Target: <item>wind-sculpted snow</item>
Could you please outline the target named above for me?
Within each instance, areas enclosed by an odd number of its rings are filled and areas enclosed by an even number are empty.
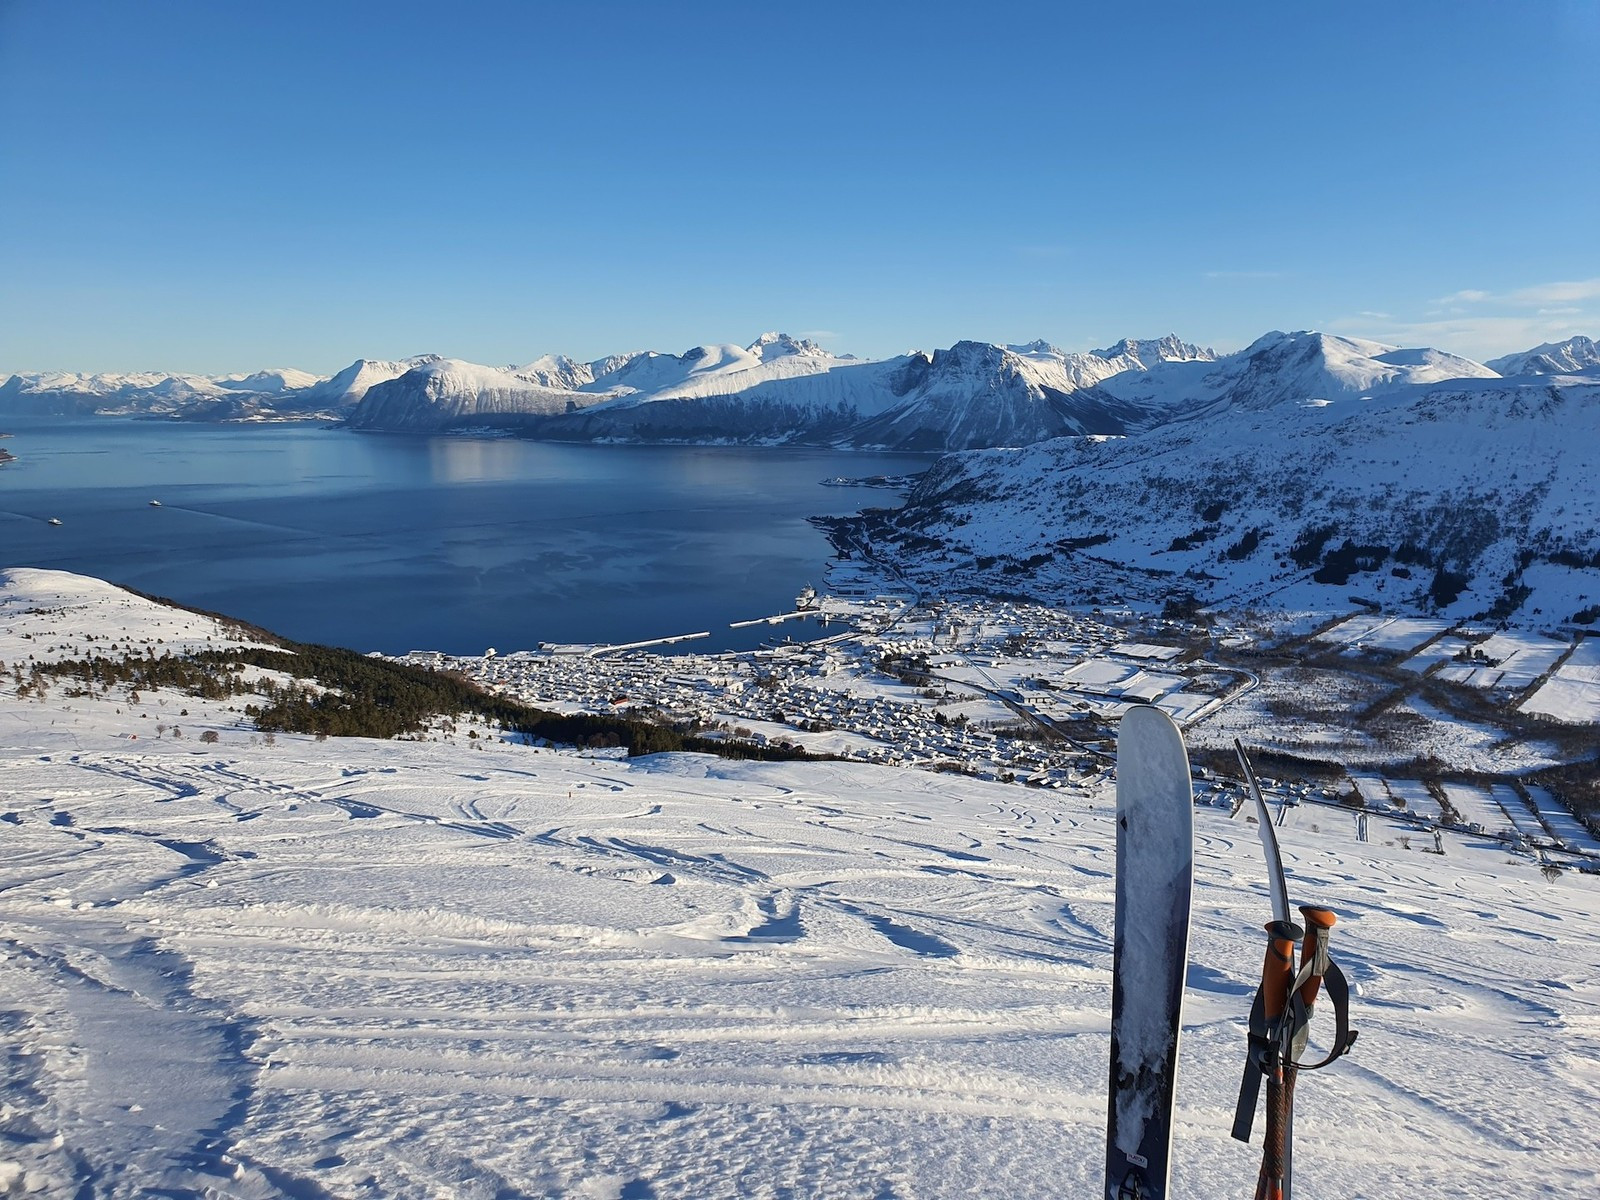
[[[988,451],[942,459],[894,514],[871,513],[848,525],[851,537],[926,586],[945,589],[964,583],[1048,600],[1092,603],[1125,599],[1159,604],[1181,595],[1234,606],[1328,608],[1354,596],[1392,611],[1490,615],[1539,625],[1569,622],[1596,601],[1593,570],[1600,561],[1600,492],[1595,485],[1592,448],[1600,443],[1600,385],[1575,377],[1469,380],[1313,401],[1171,424],[1137,437],[1057,440],[1016,451]]]
[[[1110,786],[1053,792],[847,763],[752,765],[682,755],[619,761],[515,746],[258,738],[226,707],[175,695],[18,698],[9,673],[0,678],[0,748],[6,852],[0,862],[1,1187],[39,1195],[747,1197],[1059,1197],[1097,1194],[1105,1125],[1115,841]],[[1600,1097],[1600,902],[1592,878],[1544,879],[1535,866],[1446,833],[1443,856],[1405,848],[1406,827],[1373,813],[1367,843],[1340,809],[1299,807],[1280,830],[1293,899],[1337,910],[1333,949],[1355,986],[1355,1055],[1299,1084],[1296,1179],[1305,1196],[1588,1194],[1596,1178],[1589,1116]],[[1248,1195],[1260,1153],[1227,1137],[1268,906],[1255,832],[1220,809],[1197,808],[1194,932],[1177,1103],[1174,1194]],[[123,635],[128,615],[98,594],[64,595],[56,577],[11,575],[4,646]],[[203,638],[207,619],[179,613],[159,635]],[[183,705],[184,738],[154,734]]]

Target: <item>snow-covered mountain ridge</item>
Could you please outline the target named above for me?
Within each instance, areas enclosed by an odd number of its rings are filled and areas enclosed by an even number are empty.
[[[840,545],[864,545],[916,582],[943,589],[964,586],[1068,603],[1163,602],[1182,597],[1229,607],[1326,607],[1351,597],[1394,611],[1480,615],[1535,625],[1592,624],[1600,614],[1600,491],[1593,468],[1594,447],[1600,444],[1600,381],[1587,375],[1382,382],[1379,394],[1325,393],[1257,407],[1225,394],[1194,419],[1173,421],[1133,438],[1059,439],[1020,449],[948,455],[929,472],[898,511],[874,510],[839,525]],[[1431,360],[1393,363],[1397,370],[1428,375],[1440,366]]]
[[[1577,336],[1558,343],[1546,343],[1527,351],[1490,360],[1486,365],[1503,375],[1592,373],[1600,372],[1600,346],[1588,337]]]
[[[1285,403],[1368,395],[1456,379],[1493,379],[1499,374],[1600,372],[1600,353],[1588,338],[1575,338],[1483,364],[1427,347],[1408,348],[1320,333],[1268,333],[1240,352],[1224,354],[1176,338],[1128,339],[1090,353],[1062,351],[1044,340],[1004,346],[975,341],[875,361],[836,355],[809,341],[773,331],[745,346],[716,342],[673,355],[641,350],[586,362],[548,354],[520,366],[493,367],[430,355],[395,362],[360,360],[327,380],[286,369],[243,376],[15,374],[0,389],[0,411],[104,412],[208,420],[318,415],[347,418],[355,428],[430,431],[488,425],[563,440],[782,443],[923,451],[1018,446],[1067,435],[1136,433],[1179,420],[1232,411],[1260,411]]]
[[[275,368],[244,375],[212,376],[150,372],[84,374],[61,372],[14,374],[0,384],[0,413],[140,415],[199,421],[219,421],[281,416],[341,416],[349,412],[371,386],[437,360],[438,356],[426,355],[395,362],[360,359],[335,375],[324,378],[293,368]]]

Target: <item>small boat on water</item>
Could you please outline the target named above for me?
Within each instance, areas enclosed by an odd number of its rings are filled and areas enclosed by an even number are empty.
[[[59,518],[53,517],[48,519],[48,524],[54,526],[60,526],[64,523]]]
[[[157,499],[151,499],[148,503],[150,507],[162,507],[162,502]]]

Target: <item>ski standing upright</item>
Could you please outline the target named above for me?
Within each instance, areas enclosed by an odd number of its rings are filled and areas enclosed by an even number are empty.
[[[1106,1200],[1164,1200],[1167,1196],[1182,998],[1187,965],[1193,870],[1193,814],[1190,769],[1180,731],[1166,714],[1151,706],[1135,706],[1123,716],[1119,732],[1116,771],[1116,896],[1106,1181]]]

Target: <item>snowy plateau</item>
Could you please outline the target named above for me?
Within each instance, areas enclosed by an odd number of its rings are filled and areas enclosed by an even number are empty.
[[[61,572],[0,570],[0,917],[0,1193],[39,1196],[759,1198],[1063,1197],[1101,1195],[1110,1014],[1115,830],[1106,754],[1084,744],[1032,778],[939,768],[944,739],[965,738],[970,766],[1002,753],[985,717],[1011,718],[1020,695],[1072,725],[1140,699],[1182,715],[1197,758],[1271,737],[1295,688],[1308,741],[1352,715],[1356,673],[1393,688],[1389,673],[1488,696],[1510,676],[1518,696],[1570,669],[1561,705],[1600,688],[1591,645],[1350,613],[1298,633],[1291,669],[1227,670],[1174,642],[1169,624],[982,601],[963,608],[858,602],[849,632],[820,646],[717,658],[511,654],[439,665],[571,709],[627,691],[658,704],[782,705],[833,717],[832,732],[784,732],[838,758],[786,763],[539,746],[448,715],[405,741],[271,734],[243,709],[279,677],[254,668],[232,696],[50,674],[52,663],[248,649],[267,635]],[[1349,779],[1368,801],[1359,808],[1269,779],[1294,900],[1337,910],[1332,950],[1352,980],[1356,1051],[1298,1086],[1295,1180],[1302,1197],[1595,1195],[1600,1182],[1591,1116],[1600,1098],[1600,922],[1599,843],[1543,790],[1488,782],[1487,763],[1522,772],[1560,757],[1549,745],[1452,718],[1408,691],[1405,743],[1433,727],[1430,759],[1466,762],[1463,773],[1424,788],[1373,746]],[[1257,833],[1220,777],[1196,779],[1194,920],[1176,1106],[1173,1195],[1218,1199],[1251,1193],[1261,1150],[1229,1138],[1269,903]],[[913,683],[883,675],[892,654],[924,660]],[[900,766],[854,753],[893,741],[909,751]],[[1220,627],[1212,656],[1262,633]]]

